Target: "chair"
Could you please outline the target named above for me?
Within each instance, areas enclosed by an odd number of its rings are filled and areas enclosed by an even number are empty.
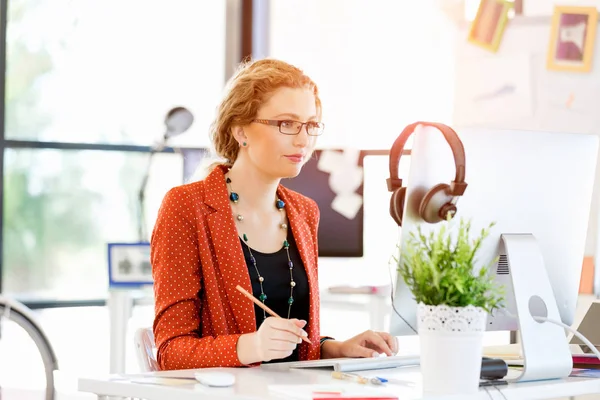
[[[138,364],[141,372],[149,372],[158,371],[159,367],[156,358],[156,349],[152,328],[138,328],[134,335],[134,340]]]

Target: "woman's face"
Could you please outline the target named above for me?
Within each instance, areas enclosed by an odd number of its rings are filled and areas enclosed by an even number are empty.
[[[282,87],[275,91],[270,98],[258,111],[254,121],[239,131],[241,142],[246,142],[246,146],[242,145],[241,150],[253,165],[261,172],[267,176],[275,179],[296,177],[300,172],[302,167],[312,154],[316,143],[316,135],[320,131],[314,93],[306,89]],[[302,126],[298,123],[307,123]]]

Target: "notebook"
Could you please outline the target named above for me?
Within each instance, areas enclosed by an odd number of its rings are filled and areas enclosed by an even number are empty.
[[[420,365],[420,360],[419,356],[411,355],[412,356],[403,355],[401,356],[380,357],[366,358],[343,358],[325,359],[305,361],[287,362],[267,364],[261,365],[261,368],[278,371],[292,369],[298,369],[302,368],[309,369],[321,369],[345,372],[373,370],[411,366],[416,366]]]
[[[591,353],[593,354],[574,354],[573,357],[573,363],[575,364],[592,365],[596,365],[600,366],[600,359],[597,358],[595,354]]]

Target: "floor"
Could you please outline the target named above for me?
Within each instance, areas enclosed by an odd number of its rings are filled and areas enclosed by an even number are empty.
[[[76,400],[95,399],[93,395],[77,392],[77,376],[102,375],[109,371],[108,344],[108,313],[105,307],[45,310],[38,313],[39,319],[56,351],[60,369],[56,374],[58,394],[57,400]],[[3,324],[0,345],[0,374],[1,400],[43,400],[44,380],[42,363],[33,343],[16,325]],[[332,307],[322,307],[322,331],[334,337],[349,337],[348,332],[356,333],[370,328],[369,314],[359,308],[342,310]],[[151,325],[153,309],[149,306],[140,306],[135,308],[129,326],[129,338],[137,327]],[[487,332],[485,339],[485,345],[502,344],[508,343],[507,332]],[[126,372],[138,372],[132,344],[126,351]],[[401,346],[408,351],[417,343],[414,337],[401,338]],[[600,399],[599,395],[577,398],[582,400]]]

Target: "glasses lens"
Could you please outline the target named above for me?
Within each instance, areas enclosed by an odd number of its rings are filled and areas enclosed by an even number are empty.
[[[320,135],[323,131],[323,124],[315,122],[313,122],[307,124],[307,133],[310,135],[316,136]]]
[[[280,129],[281,133],[288,134],[297,134],[300,130],[302,125],[300,122],[294,121],[282,121],[280,127]]]

